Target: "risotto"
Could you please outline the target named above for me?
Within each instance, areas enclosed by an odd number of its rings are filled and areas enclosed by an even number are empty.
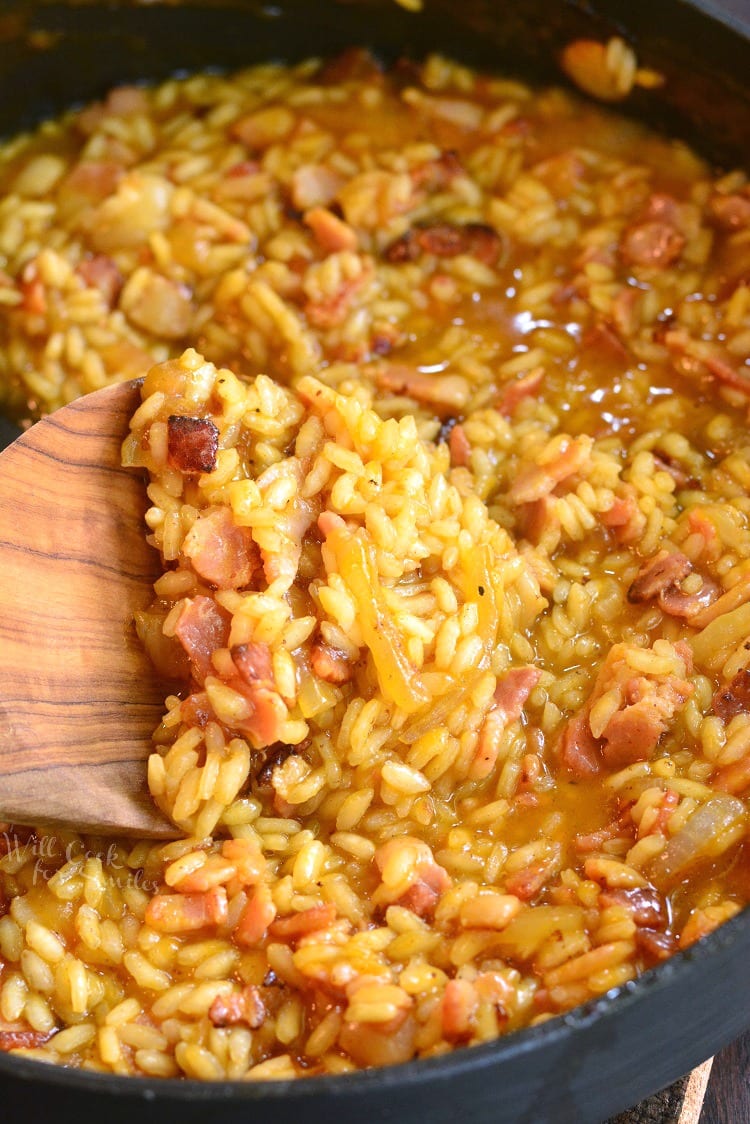
[[[0,840],[0,1050],[119,1075],[259,1079],[337,1073],[439,1054],[542,1021],[622,984],[710,932],[750,900],[747,800],[750,782],[750,187],[740,172],[717,177],[694,153],[560,90],[537,91],[436,58],[383,71],[356,50],[339,59],[113,90],[107,99],[6,145],[0,160],[0,369],[7,410],[44,412],[114,380],[146,375],[122,459],[148,476],[147,534],[164,561],[152,604],[135,624],[157,667],[174,682],[148,765],[149,790],[180,836],[170,843],[96,838],[7,825]]]

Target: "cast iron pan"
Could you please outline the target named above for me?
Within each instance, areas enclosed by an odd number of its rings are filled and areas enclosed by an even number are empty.
[[[560,47],[573,37],[621,34],[635,44],[642,64],[658,68],[668,79],[662,92],[635,95],[627,110],[696,145],[709,158],[725,166],[745,161],[750,147],[750,0],[723,0],[722,8],[697,0],[425,0],[426,11],[415,16],[388,0],[186,0],[177,6],[0,0],[0,134],[8,135],[70,105],[101,94],[115,82],[163,78],[176,71],[238,67],[257,60],[331,54],[355,44],[369,45],[387,59],[439,49],[480,67],[500,69],[539,81],[561,81],[555,58]],[[192,1121],[342,1124],[381,1122],[455,1124],[594,1124],[672,1082],[750,1027],[750,909],[707,938],[629,984],[550,1022],[483,1046],[389,1069],[293,1082],[207,1084],[118,1077],[57,1068],[0,1054],[0,1119],[75,1121]],[[10,441],[17,431],[4,421],[0,437]]]

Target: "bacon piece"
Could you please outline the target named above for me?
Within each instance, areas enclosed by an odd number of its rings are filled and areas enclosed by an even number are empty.
[[[77,268],[77,272],[88,288],[97,288],[110,308],[114,307],[124,282],[123,276],[111,258],[104,255],[96,255],[81,261]]]
[[[628,643],[620,643],[613,646],[599,672],[591,696],[582,713],[570,721],[564,730],[560,746],[561,758],[574,775],[585,777],[598,772],[604,764],[614,770],[650,757],[677,710],[684,706],[694,690],[693,684],[679,674],[640,675],[634,672],[628,661]],[[610,691],[619,691],[620,704],[600,731],[591,729],[592,709],[597,700]],[[686,676],[692,670],[692,653],[686,644],[679,642],[674,646],[674,652],[681,662]]]
[[[0,1031],[0,1052],[8,1052],[23,1049],[35,1049],[43,1045],[55,1034],[57,1030],[47,1031],[37,1031],[30,1029],[26,1030],[6,1030]]]
[[[124,168],[113,161],[85,161],[76,165],[61,182],[59,192],[64,210],[100,202],[114,193],[124,174]]]
[[[733,232],[750,225],[750,195],[736,193],[727,195],[716,192],[709,201],[709,210],[719,227],[727,231]]]
[[[442,1029],[445,1038],[454,1042],[467,1042],[474,1033],[476,1016],[479,1004],[479,998],[475,984],[471,981],[463,979],[451,979],[446,985],[441,1007]]]
[[[463,427],[460,423],[453,425],[449,433],[448,442],[450,454],[451,464],[457,467],[466,467],[469,463],[471,452],[471,447]]]
[[[207,582],[221,589],[237,589],[247,586],[260,566],[260,552],[253,539],[250,528],[237,526],[230,511],[223,507],[217,507],[198,517],[185,538],[182,551],[196,573]]]
[[[627,229],[620,244],[620,253],[626,264],[661,269],[673,264],[680,256],[685,244],[685,237],[671,224],[661,221],[648,221],[635,224]]]
[[[264,642],[248,642],[248,643],[231,647],[231,656],[241,678],[249,685],[272,685],[274,681],[270,646]]]
[[[318,72],[317,79],[322,83],[336,85],[349,81],[358,80],[372,83],[382,76],[382,69],[370,52],[363,48],[349,48],[324,63]]]
[[[149,901],[145,914],[145,922],[158,932],[172,934],[194,931],[223,923],[227,919],[228,907],[226,890],[222,887],[216,887],[204,893],[170,894],[158,894]]]
[[[691,594],[685,593],[679,585],[693,570],[692,564],[684,554],[663,549],[643,564],[628,591],[627,598],[632,603],[641,603],[655,599],[662,610],[670,616],[690,618],[712,603],[718,595],[718,589],[714,583],[704,578],[701,589]]]
[[[326,905],[316,906],[292,915],[274,920],[270,927],[269,931],[272,936],[284,939],[294,940],[313,932],[327,928],[336,920],[336,907],[330,903]]]
[[[514,506],[536,501],[551,493],[559,484],[577,473],[589,462],[594,439],[585,434],[568,440],[554,459],[542,465],[531,464],[519,471],[508,492],[508,499]]]
[[[494,695],[493,705],[488,712],[481,729],[476,751],[469,770],[469,777],[474,780],[480,780],[488,777],[496,763],[502,738],[508,725],[519,718],[529,694],[539,681],[542,672],[532,666],[524,668],[513,668],[506,672],[498,681]]]
[[[657,930],[662,930],[666,928],[669,919],[665,900],[656,890],[649,887],[623,888],[602,891],[599,901],[602,906],[620,905],[627,909],[637,925]]]
[[[594,776],[601,771],[602,764],[599,749],[600,743],[591,732],[587,714],[583,713],[575,716],[569,720],[563,731],[560,744],[560,755],[563,763],[573,776],[581,779]]]
[[[463,254],[471,255],[489,266],[496,263],[503,249],[503,242],[500,235],[489,225],[475,222],[464,224],[443,221],[413,228],[386,247],[383,255],[386,261],[393,263],[415,260],[422,252],[443,258],[450,258]]]
[[[175,629],[175,633],[190,659],[193,675],[198,683],[202,684],[207,676],[213,673],[211,658],[213,652],[227,645],[231,621],[230,615],[211,598],[202,594],[190,599],[186,599]]]
[[[189,726],[198,726],[203,728],[215,717],[205,692],[193,692],[182,702],[180,708],[180,717],[183,723]]]
[[[523,901],[531,901],[541,890],[551,875],[555,860],[548,859],[537,862],[509,875],[505,882],[505,889],[508,894],[514,895]]]
[[[328,682],[339,685],[350,681],[354,674],[354,666],[349,656],[343,652],[319,640],[313,644],[310,657],[313,670],[318,677]]]
[[[258,945],[264,938],[270,925],[276,917],[276,908],[273,902],[271,892],[267,884],[261,883],[252,889],[233,934],[236,943],[245,947],[253,947]]]
[[[625,839],[632,840],[635,833],[635,826],[632,819],[630,808],[627,808],[618,818],[599,830],[575,836],[573,842],[577,851],[583,854],[602,850],[605,844],[615,839]]]
[[[254,985],[249,985],[238,992],[234,992],[228,995],[219,995],[215,998],[208,1011],[208,1016],[213,1026],[221,1028],[232,1026],[244,1025],[254,1030],[261,1027],[266,1017],[266,1009],[259,988]]]
[[[396,394],[403,394],[430,405],[438,412],[447,408],[454,409],[465,400],[467,385],[462,375],[435,374],[402,364],[391,363],[385,366],[375,373],[375,382],[379,388]]]
[[[519,378],[507,383],[502,389],[496,408],[505,418],[512,418],[518,406],[522,400],[536,393],[544,379],[544,368],[538,367]]]
[[[421,863],[416,870],[417,875],[416,879],[402,896],[398,899],[397,903],[423,919],[431,921],[434,916],[435,909],[441,896],[452,884],[450,877],[444,868],[435,863]]]
[[[216,469],[219,440],[219,431],[212,419],[171,415],[168,419],[168,462],[170,466],[184,473],[210,473]]]
[[[429,192],[440,190],[450,186],[455,178],[464,173],[464,168],[455,150],[446,148],[437,158],[426,161],[422,164],[415,167],[410,173],[414,186],[422,188]]]
[[[520,717],[529,694],[541,679],[542,672],[537,667],[529,666],[521,668],[511,668],[498,680],[494,695],[494,702],[497,709],[502,714],[507,725]]]
[[[669,959],[677,950],[678,945],[676,939],[671,934],[644,927],[637,927],[635,935],[636,946],[650,962],[657,963]]]
[[[328,253],[334,253],[346,250],[352,251],[357,249],[357,236],[353,228],[324,207],[313,207],[304,214],[303,221],[311,230],[318,244]]]
[[[750,785],[750,753],[739,760],[723,767],[718,770],[712,779],[712,787],[719,791],[734,794],[743,793]]]
[[[712,705],[713,712],[724,722],[728,722],[739,714],[750,713],[750,669],[745,668],[739,671],[730,683],[719,689],[713,696]]]

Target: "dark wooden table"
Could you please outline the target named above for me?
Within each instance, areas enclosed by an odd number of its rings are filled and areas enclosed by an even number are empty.
[[[750,1031],[741,1038],[718,1054],[715,1059],[699,1124],[750,1124]]]

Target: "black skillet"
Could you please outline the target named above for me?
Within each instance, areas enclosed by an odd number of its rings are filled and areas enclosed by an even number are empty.
[[[561,81],[556,59],[561,45],[574,38],[621,34],[636,46],[641,63],[659,69],[668,79],[662,91],[636,94],[626,108],[659,128],[685,138],[722,166],[746,162],[750,144],[750,0],[723,0],[721,5],[693,0],[425,0],[426,11],[416,16],[388,0],[185,0],[180,4],[35,3],[31,0],[0,0],[0,135],[8,135],[70,105],[99,95],[116,82],[163,78],[179,70],[239,67],[255,60],[332,54],[356,43],[371,46],[387,59],[439,49],[480,67],[499,69],[541,81]],[[393,1068],[296,1082],[207,1084],[117,1077],[51,1067],[0,1054],[0,1121],[122,1121],[301,1122],[305,1124],[368,1124],[377,1122],[447,1124],[594,1124],[672,1082],[750,1027],[750,909],[710,936],[636,981],[548,1023],[483,1046]],[[3,421],[0,438],[10,440],[16,431]]]

